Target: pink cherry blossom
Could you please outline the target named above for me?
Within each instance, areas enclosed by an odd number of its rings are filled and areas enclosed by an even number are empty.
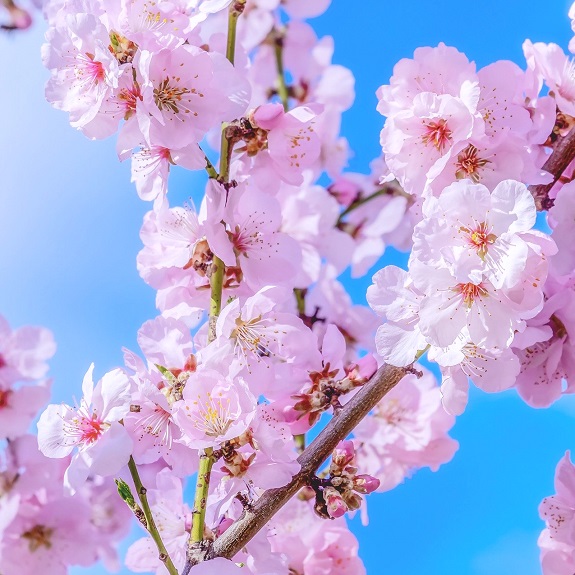
[[[557,272],[562,275],[569,275],[575,268],[575,246],[572,240],[572,225],[575,215],[575,204],[574,200],[575,182],[569,182],[562,187],[558,193],[553,206],[548,213],[549,224],[553,230],[552,238],[556,241],[558,252],[552,259],[552,265]]]
[[[292,288],[301,257],[301,251],[296,241],[280,230],[282,217],[279,203],[275,199],[255,190],[246,188],[245,190],[234,190],[227,207],[226,221],[230,228],[229,233],[221,226],[208,231],[207,239],[211,250],[222,259],[226,266],[240,266],[245,282],[254,292],[267,285],[280,285]]]
[[[95,15],[90,13],[70,13],[60,25],[49,29],[47,35],[48,44],[43,46],[43,59],[45,66],[51,69],[51,77],[46,88],[46,97],[55,107],[70,113],[71,126],[81,129],[95,118],[104,100],[116,90],[121,70],[115,57],[108,51],[109,33]]]
[[[422,92],[413,99],[413,107],[388,118],[382,131],[380,141],[389,167],[407,192],[421,194],[426,182],[433,179],[445,166],[448,160],[466,147],[468,140],[477,128],[479,120],[474,115],[475,110],[458,98],[446,94],[438,95],[428,92]]]
[[[510,180],[503,181],[491,192],[482,184],[473,184],[468,180],[462,180],[451,185],[441,192],[436,202],[432,197],[424,205],[424,220],[415,228],[413,256],[421,261],[434,262],[448,266],[461,283],[480,283],[483,278],[487,278],[495,288],[512,287],[517,284],[527,264],[529,246],[522,238],[521,233],[529,231],[535,224],[536,210],[532,195],[523,184]]]
[[[45,376],[48,369],[46,360],[52,357],[56,350],[56,345],[50,331],[44,328],[29,326],[25,326],[12,330],[4,317],[0,316],[0,384],[8,385],[17,381],[30,381],[40,379]]]
[[[183,402],[176,403],[174,416],[183,433],[182,441],[194,449],[199,449],[209,447],[217,447],[223,442],[234,438],[240,435],[247,429],[255,414],[256,406],[256,400],[243,379],[237,377],[234,382],[214,369],[204,368],[190,374],[183,392]]]
[[[274,366],[289,364],[305,366],[318,359],[317,339],[310,329],[296,315],[279,311],[281,304],[294,297],[292,292],[281,288],[268,287],[261,290],[243,302],[238,298],[225,307],[218,319],[216,330],[218,336],[217,345],[229,347],[228,354],[232,350],[240,366],[246,370],[245,376],[253,382],[251,386],[253,390],[271,397],[280,393],[290,393],[285,389],[286,383],[276,384],[283,389],[274,390],[262,385],[264,381],[273,382]]]
[[[575,366],[575,352],[570,335],[575,315],[575,296],[572,279],[550,276],[545,286],[546,300],[540,313],[528,321],[526,329],[521,333],[516,334],[513,343],[514,351],[521,363],[521,370],[517,379],[517,389],[522,398],[529,404],[535,407],[548,407],[564,393],[572,393],[574,389],[569,377]]]
[[[520,364],[515,354],[509,349],[498,352],[480,348],[462,338],[449,347],[441,349],[433,348],[429,351],[428,358],[440,364],[442,371],[442,382],[441,386],[442,402],[447,412],[459,416],[463,411],[467,403],[468,391],[468,379],[472,380],[475,385],[484,391],[492,393],[508,389],[514,385],[520,370]]]
[[[30,424],[37,415],[38,411],[44,406],[49,399],[50,395],[50,381],[42,381],[35,385],[6,385],[2,383],[0,378],[0,439],[9,438],[13,439],[26,433]]]
[[[575,565],[575,469],[570,460],[570,454],[568,450],[557,466],[555,477],[555,486],[556,494],[545,498],[540,505],[539,514],[546,523],[546,527],[539,538],[538,543],[541,549],[541,562],[544,575],[568,575]]]
[[[468,60],[466,56],[454,48],[441,43],[435,48],[430,47],[416,48],[413,59],[402,59],[395,65],[389,86],[381,86],[378,91],[379,104],[378,111],[385,116],[390,117],[403,110],[410,108],[416,95],[422,92],[430,92],[439,95],[446,94],[457,97],[461,95],[464,88],[478,81],[475,71],[475,65]]]
[[[78,446],[78,450],[74,455],[67,471],[67,483],[74,490],[82,485],[90,472],[104,476],[116,474],[127,462],[132,450],[132,442],[120,421],[130,410],[131,384],[125,373],[118,369],[109,372],[94,386],[92,376],[94,365],[92,364],[85,376],[82,384],[83,396],[79,407],[75,408],[65,404],[58,405],[50,404],[42,414],[38,423],[38,442],[40,450],[48,457],[59,458],[67,456]]]
[[[365,575],[365,568],[358,554],[358,541],[347,527],[342,518],[327,522],[314,514],[311,510],[309,503],[294,498],[276,515],[271,524],[276,535],[270,538],[273,551],[283,553],[287,558],[291,570],[304,575],[322,575],[326,573],[337,575]]]
[[[319,106],[296,107],[285,114],[281,105],[268,104],[255,110],[253,117],[256,126],[268,131],[267,136],[267,147],[275,169],[280,177],[288,183],[296,185],[303,182],[302,172],[312,167],[320,155],[320,141],[313,127],[315,119],[323,109]]]
[[[2,538],[2,552],[0,556],[0,569],[6,573],[20,573],[27,575],[41,572],[47,575],[66,575],[69,565],[77,565],[88,566],[97,560],[96,546],[91,538],[90,511],[87,504],[75,498],[60,498],[38,507],[27,504],[27,512],[19,514],[5,529]]]
[[[528,65],[540,80],[544,80],[553,94],[558,107],[562,112],[571,116],[575,116],[575,80],[573,75],[574,63],[557,44],[552,43],[546,44],[538,42],[534,44],[527,39],[522,46]]]
[[[379,490],[384,491],[391,489],[400,483],[410,474],[411,470],[426,466],[436,471],[440,465],[450,461],[458,447],[458,443],[447,435],[455,421],[454,417],[446,413],[441,404],[441,395],[431,372],[424,371],[424,376],[419,379],[413,375],[406,376],[377,406],[372,415],[361,422],[354,432],[354,443],[356,447],[356,461],[360,469],[382,480]]]
[[[216,53],[209,53],[194,46],[186,44],[173,49],[165,49],[155,53],[140,51],[134,62],[142,77],[142,102],[136,109],[139,127],[149,145],[161,146],[171,149],[180,149],[190,144],[199,142],[211,127],[225,119],[232,119],[242,114],[247,102],[248,88],[241,80],[237,72],[224,57]]]

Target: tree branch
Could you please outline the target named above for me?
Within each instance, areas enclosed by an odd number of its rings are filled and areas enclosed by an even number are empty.
[[[251,508],[244,510],[242,516],[223,533],[215,542],[206,557],[195,557],[187,562],[194,564],[204,558],[225,557],[230,559],[246,545],[268,522],[302,487],[308,483],[309,479],[327,459],[340,441],[345,438],[388,392],[390,392],[410,369],[384,365],[374,375],[328,424],[298,458],[301,468],[300,472],[294,476],[291,482],[284,487],[267,490]]]
[[[549,193],[555,184],[560,178],[565,170],[575,157],[575,128],[573,128],[564,136],[558,135],[552,152],[542,168],[552,174],[553,180],[548,184],[531,185],[529,189],[533,196],[538,211],[549,210],[553,205],[554,201],[549,197]]]

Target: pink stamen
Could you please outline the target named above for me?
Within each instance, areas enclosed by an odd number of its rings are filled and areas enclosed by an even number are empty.
[[[423,142],[427,145],[431,143],[438,151],[442,152],[449,142],[451,140],[452,132],[447,126],[447,120],[441,119],[438,121],[432,121],[425,124],[426,130],[422,137]]]

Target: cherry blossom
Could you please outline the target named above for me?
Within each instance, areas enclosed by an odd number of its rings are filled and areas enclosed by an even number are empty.
[[[0,559],[0,568],[6,573],[21,572],[27,575],[41,571],[49,575],[66,575],[69,565],[77,565],[88,566],[97,560],[96,549],[91,539],[89,515],[89,508],[87,504],[74,499],[62,497],[45,505],[35,508],[30,506],[27,513],[18,515],[4,531]]]
[[[555,477],[555,486],[556,494],[544,499],[539,508],[540,517],[546,521],[546,527],[540,537],[538,542],[541,549],[541,561],[544,575],[566,575],[575,563],[575,524],[574,517],[575,511],[574,468],[570,460],[569,450],[557,465]]]
[[[575,83],[573,75],[573,62],[558,45],[553,43],[547,44],[538,42],[534,44],[527,39],[523,44],[523,48],[528,65],[535,73],[539,79],[545,81],[553,95],[561,111],[571,116],[575,116]]]
[[[0,316],[0,383],[8,384],[18,381],[30,381],[43,378],[46,374],[48,367],[46,361],[54,355],[56,346],[51,332],[44,328],[25,326],[12,330],[4,317]]]
[[[57,458],[68,456],[78,446],[78,450],[74,455],[67,471],[67,482],[73,491],[82,485],[90,472],[105,476],[117,473],[127,462],[132,449],[132,442],[120,421],[129,411],[131,384],[126,375],[119,369],[109,372],[94,386],[92,375],[94,368],[92,363],[82,382],[83,397],[79,407],[75,408],[65,404],[59,405],[51,404],[42,414],[38,423],[39,448],[46,456]]]
[[[94,386],[92,365],[84,378],[80,405],[49,405],[38,421],[38,452],[25,430],[48,398],[47,360],[56,350],[50,333],[37,327],[12,330],[0,316],[0,438],[7,438],[0,459],[0,572],[64,574],[70,565],[88,565],[101,558],[109,570],[118,566],[115,540],[124,536],[133,513],[148,532],[128,550],[126,562],[131,571],[174,575],[174,570],[193,574],[356,575],[366,573],[344,514],[367,509],[362,494],[392,490],[420,467],[435,470],[452,459],[459,444],[448,434],[468,403],[469,381],[490,394],[514,388],[530,406],[545,407],[574,390],[575,354],[570,335],[575,321],[572,187],[573,166],[555,168],[574,116],[573,64],[558,45],[524,42],[527,71],[504,59],[479,69],[453,46],[422,47],[395,65],[391,79],[377,90],[381,149],[365,174],[344,170],[353,150],[341,131],[342,115],[355,101],[353,72],[334,62],[334,39],[318,35],[304,19],[321,15],[331,0],[170,0],[47,0],[44,11],[49,24],[42,56],[50,75],[45,94],[53,106],[68,113],[71,125],[93,140],[117,134],[116,150],[120,160],[131,159],[131,177],[140,198],[154,204],[144,217],[136,269],[153,290],[160,316],[144,323],[136,336],[143,356],[124,348],[124,368],[111,369]],[[544,575],[571,575],[575,564],[571,465],[568,453],[557,468],[555,495],[543,501],[539,510],[547,525],[539,540]],[[232,560],[216,557],[192,566],[186,551],[215,550],[234,522],[250,513],[269,489],[283,490],[302,469],[306,484]],[[326,424],[341,430],[348,412],[371,397],[369,414],[337,445],[327,466],[305,467],[312,440]],[[376,271],[366,295],[370,308],[352,299],[342,277],[363,277],[390,247],[411,252],[405,270],[392,265]],[[170,176],[174,168],[205,172],[203,194],[180,204]],[[383,362],[403,368],[405,377],[376,403],[372,378]],[[199,468],[193,513],[184,501],[184,480]],[[442,383],[416,362],[424,355],[438,366]],[[536,214],[548,208],[549,236]],[[16,26],[27,26],[24,16],[11,11]]]
[[[234,382],[214,369],[204,368],[190,374],[183,392],[183,401],[175,406],[175,420],[180,427],[183,433],[182,441],[195,449],[199,449],[207,447],[216,447],[223,442],[234,438],[240,435],[247,429],[255,414],[256,402],[245,381],[238,377]]]
[[[413,375],[409,375],[377,405],[373,415],[363,420],[354,432],[354,442],[358,468],[380,479],[381,483],[379,490],[383,491],[391,489],[403,481],[413,469],[426,466],[436,471],[441,464],[450,461],[458,447],[458,443],[447,434],[455,421],[454,417],[446,413],[441,403],[440,391],[431,372],[424,371],[423,377],[419,379]]]

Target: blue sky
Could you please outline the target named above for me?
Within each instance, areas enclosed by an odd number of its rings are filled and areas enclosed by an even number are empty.
[[[46,74],[38,57],[43,31],[41,23],[32,32],[16,36],[0,36],[0,67],[2,71],[0,149],[0,311],[14,325],[41,324],[53,329],[59,346],[51,371],[55,381],[53,399],[60,402],[79,394],[81,378],[93,360],[98,376],[121,362],[121,346],[136,348],[135,335],[140,324],[155,315],[153,291],[140,280],[135,268],[135,256],[140,247],[139,230],[147,205],[139,200],[129,181],[129,166],[117,163],[113,141],[91,142],[68,126],[66,114],[51,109],[42,96]],[[453,461],[435,473],[422,471],[392,492],[369,498],[370,526],[366,529],[353,522],[370,575],[462,575],[535,575],[540,573],[536,540],[542,525],[536,510],[541,499],[552,492],[554,467],[566,449],[575,448],[575,402],[566,398],[547,411],[530,409],[512,391],[493,396],[472,392],[470,407],[458,420],[452,434],[462,444]],[[344,116],[343,129],[355,153],[349,165],[353,170],[366,171],[369,161],[379,153],[378,138],[383,120],[375,110],[375,88],[389,80],[395,61],[412,55],[415,47],[443,42],[456,46],[481,66],[498,59],[511,59],[523,66],[521,46],[524,39],[558,43],[565,47],[571,37],[567,0],[486,0],[464,3],[448,0],[400,2],[364,0],[360,3],[335,0],[327,15],[312,21],[320,35],[333,34],[336,43],[335,62],[352,68],[357,80],[357,105]],[[192,174],[176,173],[172,183],[180,198],[193,194],[199,182]],[[356,300],[361,303],[370,277],[349,285]],[[100,566],[73,572],[78,575],[104,575]]]

